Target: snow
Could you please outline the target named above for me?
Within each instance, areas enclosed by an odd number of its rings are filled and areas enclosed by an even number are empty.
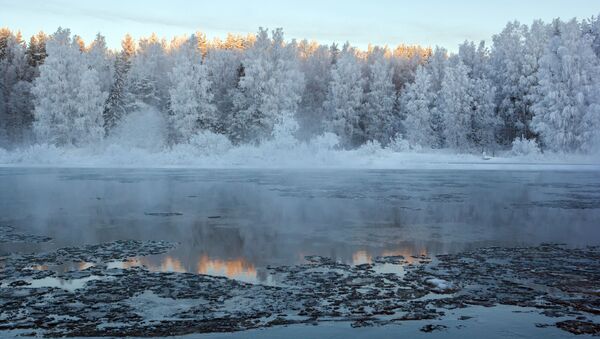
[[[454,284],[445,280],[437,278],[433,278],[426,280],[426,282],[437,290],[440,291],[446,291],[454,288]]]
[[[273,140],[258,146],[250,145],[232,146],[225,138],[211,139],[210,135],[204,135],[202,141],[195,144],[181,144],[171,148],[160,147],[150,141],[148,149],[129,144],[125,147],[117,144],[106,144],[88,148],[60,147],[45,144],[32,146],[12,151],[0,150],[0,167],[95,167],[178,168],[286,168],[347,169],[437,169],[522,170],[600,170],[600,155],[570,155],[550,153],[524,156],[513,156],[509,152],[496,156],[491,155],[489,160],[484,160],[480,154],[457,154],[450,150],[430,150],[397,152],[389,148],[381,148],[375,141],[355,150],[341,150],[334,147],[335,141],[331,135],[325,135],[307,142]]]
[[[180,312],[185,311],[193,307],[206,303],[204,300],[182,299],[178,299],[164,298],[157,295],[151,291],[146,291],[129,299],[128,303],[135,311],[147,321],[158,321],[179,318],[173,318],[172,316]]]

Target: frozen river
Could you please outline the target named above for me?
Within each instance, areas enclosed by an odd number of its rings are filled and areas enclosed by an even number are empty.
[[[484,246],[526,246],[549,242],[565,243],[571,246],[600,245],[600,173],[592,171],[569,172],[409,170],[405,171],[219,170],[65,169],[42,169],[2,168],[0,172],[0,222],[21,232],[52,237],[51,242],[34,244],[0,243],[0,253],[39,251],[119,240],[165,240],[180,243],[174,250],[165,254],[130,259],[124,266],[144,265],[152,270],[186,272],[225,276],[242,281],[268,283],[267,266],[302,264],[306,255],[326,256],[351,264],[367,263],[382,255],[432,255],[458,252]],[[74,269],[65,264],[64,270]]]

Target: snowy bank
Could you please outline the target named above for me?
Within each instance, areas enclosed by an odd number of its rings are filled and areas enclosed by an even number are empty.
[[[588,155],[540,154],[521,156],[515,156],[508,152],[500,156],[484,156],[471,154],[458,154],[449,150],[405,151],[395,151],[370,144],[354,150],[341,150],[335,148],[336,142],[331,137],[324,136],[305,143],[295,142],[285,143],[275,141],[264,143],[260,146],[244,145],[235,147],[222,142],[215,142],[210,138],[198,141],[200,144],[185,144],[154,149],[108,144],[87,148],[60,148],[49,145],[37,145],[9,151],[0,149],[0,166],[7,167],[87,167],[142,168],[264,168],[270,169],[287,168],[343,169],[452,169],[503,170],[600,170],[600,157]]]

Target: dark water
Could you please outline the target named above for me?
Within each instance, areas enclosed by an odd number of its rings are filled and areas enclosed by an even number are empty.
[[[324,255],[350,263],[364,263],[379,255],[434,255],[493,245],[510,246],[536,245],[543,242],[559,242],[575,246],[600,245],[600,173],[590,171],[572,172],[440,171],[414,171],[198,170],[71,169],[34,169],[2,168],[0,172],[0,222],[14,226],[20,231],[53,237],[53,242],[42,244],[0,244],[0,253],[38,251],[60,247],[105,242],[119,239],[166,240],[180,242],[175,250],[165,255],[143,258],[132,258],[130,265],[143,264],[153,269],[207,273],[249,281],[263,281],[268,278],[264,269],[269,265],[286,265],[302,262],[304,255]]]

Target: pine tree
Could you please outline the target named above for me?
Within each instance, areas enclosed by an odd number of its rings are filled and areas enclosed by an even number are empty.
[[[171,81],[170,96],[170,120],[175,142],[186,142],[199,130],[214,130],[216,123],[216,109],[212,102],[212,95],[210,88],[206,66],[202,64],[202,53],[198,46],[197,38],[193,35],[187,41],[180,46],[175,57],[175,66],[168,75]]]
[[[0,43],[1,47],[0,52],[0,89],[1,93],[0,108],[0,144],[7,145],[23,142],[33,120],[30,89],[31,87],[29,82],[33,75],[33,70],[27,62],[26,51],[26,47],[19,33],[15,34],[7,30],[2,30],[0,33]]]
[[[4,28],[0,28],[0,60],[3,60],[6,56],[9,40],[13,38],[14,34],[8,28],[2,27]]]
[[[215,131],[222,134],[226,134],[233,118],[233,97],[235,93],[237,85],[241,77],[239,70],[241,65],[241,51],[235,50],[216,48],[209,48],[204,59],[208,74],[208,78],[211,84],[211,92],[213,95],[213,102],[217,108],[216,112],[217,116],[214,128]]]
[[[424,48],[417,46],[399,45],[394,49],[391,60],[394,74],[393,77],[393,82],[397,92],[404,90],[407,85],[414,82],[416,71],[418,67],[424,65],[431,56],[432,52],[430,48]]]
[[[428,61],[425,67],[431,78],[431,92],[434,97],[434,104],[431,112],[432,130],[433,128],[435,139],[432,148],[440,148],[445,145],[444,124],[444,113],[438,108],[442,106],[441,96],[440,94],[442,87],[442,85],[448,64],[448,53],[446,49],[437,46]]]
[[[275,125],[285,120],[295,117],[304,87],[304,78],[300,71],[295,48],[295,43],[285,45],[283,38],[283,32],[280,28],[272,32],[272,39],[269,39],[267,30],[261,28],[254,44],[246,53],[242,61],[244,74],[240,79],[237,91],[234,96],[234,114],[230,128],[230,134],[233,140],[238,142],[243,141],[258,142],[271,136]]]
[[[44,32],[40,32],[30,38],[30,41],[26,52],[29,65],[33,68],[34,72],[31,77],[37,77],[39,71],[39,67],[44,61],[47,55],[46,52],[46,43],[48,36]]]
[[[103,112],[103,117],[105,124],[105,131],[108,132],[114,128],[126,113],[125,86],[126,79],[131,66],[131,59],[135,53],[135,43],[133,39],[130,35],[126,35],[121,44],[122,49],[115,59],[114,72],[113,81],[109,91],[109,95],[105,104]]]

